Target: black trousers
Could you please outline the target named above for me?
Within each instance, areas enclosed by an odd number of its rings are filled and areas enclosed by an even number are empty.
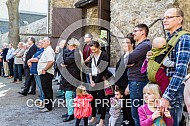
[[[123,98],[126,100],[123,100],[123,109],[122,107],[123,111],[123,121],[128,120],[129,121],[129,125],[131,126],[135,126],[135,123],[132,117],[131,112],[131,106],[130,108],[131,105],[130,100],[130,96],[128,95],[126,96],[125,94]]]
[[[88,126],[88,117],[84,117],[83,119],[84,121],[84,126]],[[81,119],[76,119],[76,121],[75,126],[79,126]]]
[[[49,73],[46,72],[45,74],[41,74],[40,76],[42,87],[45,97],[45,106],[48,110],[52,110],[52,106],[53,96],[53,92],[52,85],[53,75]]]
[[[28,94],[30,87],[31,86],[32,86],[31,91],[32,92],[34,92],[35,94],[36,90],[36,83],[34,79],[34,76],[32,75],[30,75],[30,69],[24,69],[25,75],[25,87],[24,92],[27,92]]]
[[[100,106],[100,112],[101,114],[100,119],[105,119],[106,109],[106,105],[107,107],[106,102],[109,100],[105,98],[105,96],[104,89],[96,91],[89,91],[89,92],[93,97],[93,99],[91,103],[92,109],[92,117],[96,117],[96,108],[99,104]]]
[[[14,58],[13,58],[9,60],[8,65],[10,73],[10,76],[13,76],[14,74],[13,70]]]
[[[0,76],[1,76],[5,75],[3,73],[3,66],[0,65]]]

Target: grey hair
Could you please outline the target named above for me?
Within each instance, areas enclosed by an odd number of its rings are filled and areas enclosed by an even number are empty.
[[[78,47],[80,44],[78,40],[74,38],[72,38],[68,41],[68,45],[73,46],[74,46]]]
[[[50,38],[48,37],[44,37],[43,40],[46,40],[50,42]]]

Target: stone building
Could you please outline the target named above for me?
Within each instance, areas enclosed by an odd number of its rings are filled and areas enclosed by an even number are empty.
[[[132,32],[135,25],[142,23],[149,25],[155,21],[156,20],[162,17],[165,10],[170,7],[179,7],[184,11],[185,17],[184,25],[186,30],[190,31],[190,18],[190,13],[188,13],[190,10],[190,0],[135,0],[68,0],[51,0],[50,5],[50,14],[54,15],[52,13],[52,9],[55,8],[75,8],[79,7],[80,8],[78,4],[87,2],[91,3],[90,2],[94,3],[94,5],[90,4],[87,4],[83,7],[82,5],[82,19],[87,18],[87,24],[93,18],[100,18],[100,8],[101,4],[98,4],[104,1],[109,1],[110,7],[108,11],[110,11],[110,19],[111,17],[110,24],[110,51],[110,66],[114,66],[116,61],[118,60],[120,56],[123,52],[121,49],[120,42],[121,44],[122,39],[117,37],[123,37],[128,33]],[[151,39],[157,36],[164,36],[164,33],[162,27],[161,21],[159,21],[153,25],[150,29],[149,38]],[[99,36],[101,27],[95,26],[87,26],[89,27],[85,27],[82,31],[83,34],[87,32],[91,32],[95,37],[96,40]],[[53,22],[52,23],[52,18],[51,15],[49,18],[50,26],[49,24],[50,34],[52,30],[51,26]],[[98,20],[97,23],[98,25]]]
[[[116,29],[111,27],[111,31],[114,35],[119,36],[125,35],[133,31],[133,27],[138,24],[140,23],[144,23],[148,25],[149,25],[157,19],[162,18],[163,14],[167,8],[172,7],[178,7],[182,9],[184,13],[185,16],[184,27],[186,30],[190,31],[190,12],[189,14],[190,8],[190,0],[111,0],[111,22],[109,22],[119,29]],[[118,59],[122,53],[121,48],[119,43],[123,40],[122,39],[118,39],[114,37],[111,37],[111,65],[115,65],[115,59]],[[150,26],[149,38],[151,39],[157,36],[164,36],[163,32],[161,22],[158,22],[151,27]]]

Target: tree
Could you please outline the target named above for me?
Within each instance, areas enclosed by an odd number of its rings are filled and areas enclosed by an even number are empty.
[[[19,12],[18,7],[19,9],[19,4],[20,0],[7,0],[6,4],[8,9],[9,21],[9,33],[8,38],[9,36],[9,42],[14,44],[13,45],[15,48],[20,40],[19,33]]]

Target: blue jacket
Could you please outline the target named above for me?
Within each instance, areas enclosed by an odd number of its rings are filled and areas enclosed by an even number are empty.
[[[38,74],[37,70],[37,66],[38,62],[32,62],[31,68],[30,69],[30,73],[33,74]],[[44,48],[40,48],[42,49],[38,48],[37,51],[33,56],[33,58],[37,58],[40,59],[42,52],[43,54]]]

